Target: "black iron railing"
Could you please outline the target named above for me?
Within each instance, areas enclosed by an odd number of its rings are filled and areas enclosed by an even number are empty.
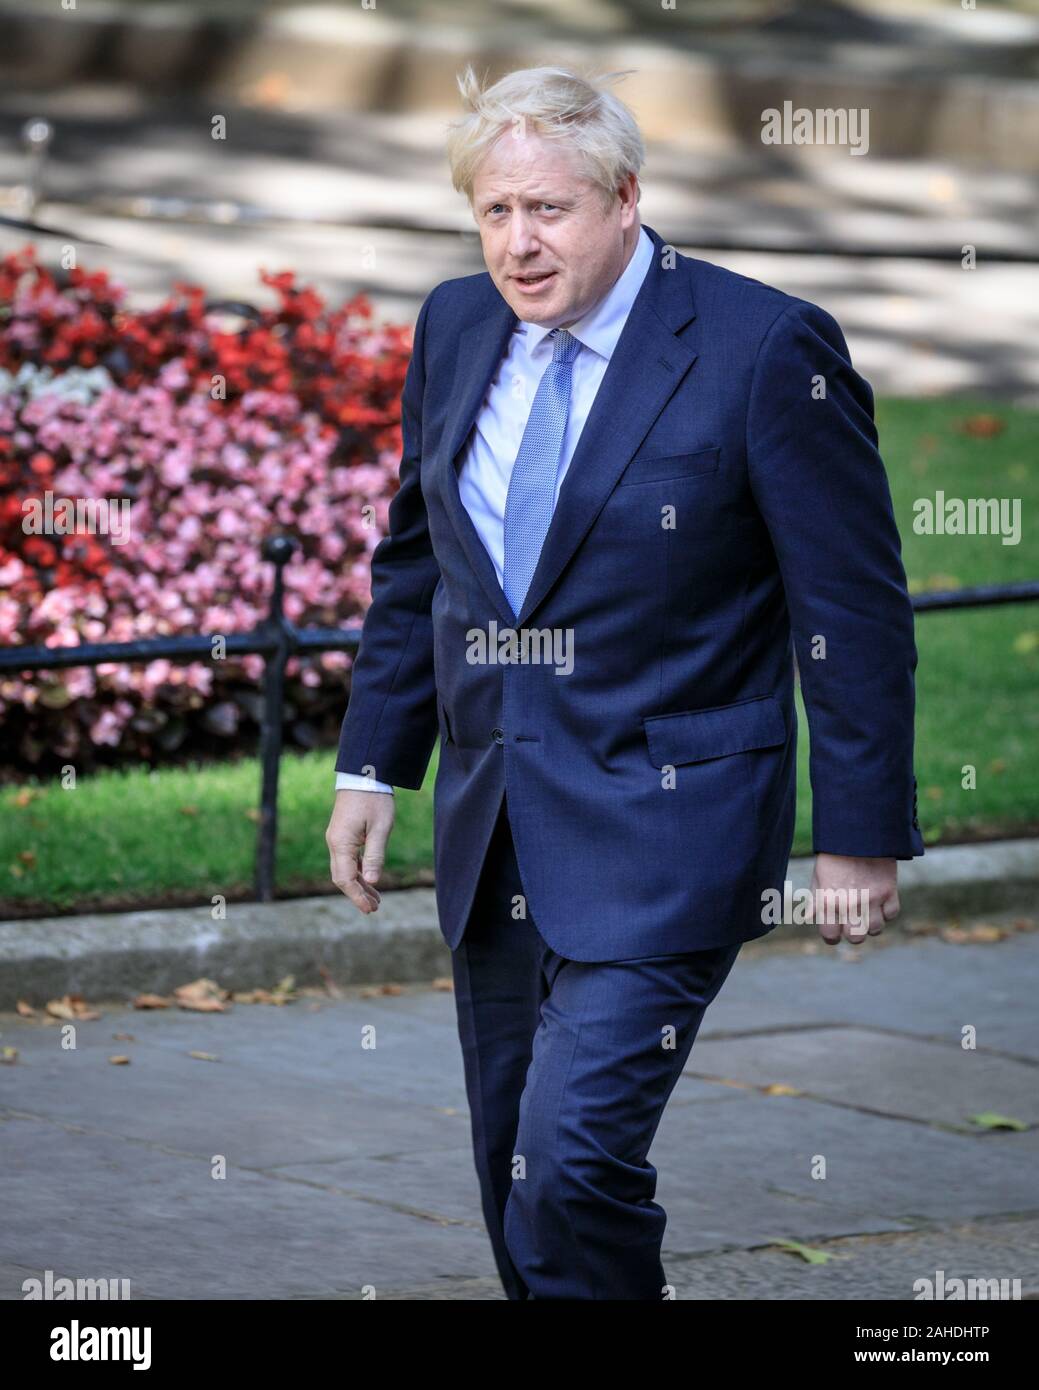
[[[299,653],[357,649],[362,628],[297,628],[284,614],[283,571],[298,544],[292,537],[272,537],[263,544],[262,555],[275,566],[268,614],[264,620],[248,633],[163,637],[125,642],[88,643],[50,648],[37,646],[0,648],[0,672],[58,669],[114,663],[144,663],[157,659],[186,660],[212,657],[217,638],[225,655],[259,654],[265,658],[263,711],[260,736],[261,790],[254,882],[257,900],[265,902],[273,901],[277,834],[279,770],[283,739],[284,677],[288,658]]]
[[[361,628],[297,628],[284,614],[283,572],[298,544],[292,537],[272,537],[263,544],[262,555],[275,566],[268,614],[263,621],[248,633],[163,637],[126,642],[87,643],[60,647],[24,646],[0,649],[0,672],[22,672],[117,663],[149,662],[156,659],[185,660],[211,658],[217,639],[227,655],[259,654],[265,658],[263,715],[260,735],[261,791],[254,880],[256,898],[263,903],[274,899],[280,761],[283,743],[285,667],[291,655],[335,650],[354,651],[360,642]],[[914,611],[930,612],[1039,601],[1039,580],[1013,584],[984,586],[912,596]]]

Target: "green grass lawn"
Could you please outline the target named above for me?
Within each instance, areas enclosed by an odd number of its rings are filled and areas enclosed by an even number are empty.
[[[83,778],[75,791],[51,783],[0,792],[0,912],[65,910],[77,906],[206,901],[212,894],[247,898],[252,878],[260,779],[255,759],[195,769],[135,770]],[[921,821],[927,843],[1023,833],[1039,829],[1039,782],[1036,753],[1039,724],[1039,604],[954,613],[922,614],[917,619],[918,666],[917,769]],[[1034,461],[1039,455],[1039,414],[997,406],[947,402],[884,401],[878,404],[878,424],[902,538],[907,573],[913,591],[1039,578],[1039,558],[1031,524],[1039,499]],[[334,751],[286,756],[282,766],[278,890],[287,893],[330,888],[323,835],[332,800]],[[995,536],[923,536],[913,533],[913,501],[941,490],[949,497],[1021,497],[1022,543],[1006,546]],[[431,881],[434,754],[423,791],[397,793],[397,823],[388,849],[386,885]],[[796,853],[811,848],[806,724],[799,700],[802,725]],[[984,411],[998,417],[1005,428],[990,437],[962,432],[962,422]],[[977,789],[963,790],[961,769],[968,764],[977,769]]]
[[[158,771],[131,769],[82,779],[74,790],[64,790],[54,782],[1,793],[0,868],[4,876],[0,909],[22,903],[46,903],[60,909],[93,901],[112,906],[156,900],[198,902],[220,892],[229,898],[251,896],[260,782],[258,759],[244,759],[236,762]],[[286,755],[282,762],[279,801],[279,887],[290,890],[330,888],[324,833],[333,798],[335,752]],[[435,754],[424,792],[396,792],[396,822],[387,853],[387,882],[431,882],[432,782],[436,766]]]

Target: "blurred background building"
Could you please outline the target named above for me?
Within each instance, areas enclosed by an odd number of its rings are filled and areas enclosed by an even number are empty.
[[[484,268],[468,207],[450,186],[443,150],[445,124],[459,114],[454,75],[470,60],[493,76],[517,66],[559,63],[630,74],[615,89],[635,110],[647,139],[642,218],[678,247],[822,303],[840,318],[857,364],[880,391],[897,396],[983,390],[1030,404],[1039,397],[1039,304],[1035,275],[1039,213],[1039,14],[1033,4],[970,4],[955,0],[849,0],[845,3],[799,3],[795,0],[664,0],[398,0],[310,5],[221,0],[212,3],[96,3],[65,11],[49,0],[5,0],[0,10],[0,211],[59,231],[35,237],[45,257],[74,235],[82,263],[102,263],[144,303],[160,299],[177,277],[200,283],[220,299],[255,297],[257,267],[297,270],[334,300],[364,288],[380,313],[408,322],[433,283]],[[868,148],[762,143],[762,112],[791,107],[868,111]],[[24,244],[25,230],[9,222],[0,228],[0,252]],[[27,148],[26,123],[36,116],[50,123],[43,141]],[[976,269],[962,268],[965,246],[975,248]]]

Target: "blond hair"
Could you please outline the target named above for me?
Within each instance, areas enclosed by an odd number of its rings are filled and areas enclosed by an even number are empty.
[[[608,90],[607,82],[626,74],[618,72],[591,77],[561,67],[542,67],[514,70],[489,87],[482,87],[470,64],[456,80],[468,115],[448,127],[447,150],[453,186],[472,203],[474,180],[479,164],[495,142],[509,129],[519,135],[531,133],[550,139],[566,140],[576,153],[583,173],[599,188],[604,211],[610,208],[621,182],[631,173],[637,175],[646,155],[636,119],[628,107]]]

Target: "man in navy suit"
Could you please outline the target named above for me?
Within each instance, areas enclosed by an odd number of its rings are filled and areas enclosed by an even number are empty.
[[[662,1299],[670,1294],[659,1254],[665,1224],[647,1151],[703,1018],[745,941],[764,935],[777,921],[762,905],[782,892],[793,835],[796,761],[795,655],[809,718],[816,895],[868,894],[868,917],[856,930],[834,910],[815,915],[824,940],[861,939],[897,914],[896,861],[922,854],[913,771],[914,645],[912,613],[868,385],[853,369],[839,325],[819,307],[674,250],[637,215],[643,147],[632,113],[600,82],[549,67],[512,73],[484,91],[469,69],[459,82],[469,112],[448,137],[454,185],[470,199],[488,272],[440,283],[422,303],[403,394],[401,482],[372,562],[372,592],[340,740],[336,800],[327,835],[334,881],[364,913],[375,910],[395,787],[420,788],[438,734],[434,843],[438,916],[452,959],[476,1164],[492,1248],[510,1299]]]

